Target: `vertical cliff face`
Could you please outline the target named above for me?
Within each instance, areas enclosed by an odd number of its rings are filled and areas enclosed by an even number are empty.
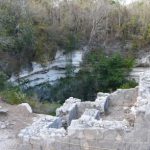
[[[52,84],[59,79],[62,78],[66,77],[66,72],[68,65],[71,65],[73,67],[74,71],[74,73],[77,73],[80,69],[80,63],[82,62],[84,54],[85,54],[86,50],[86,48],[81,49],[83,50],[77,50],[70,53],[65,54],[64,51],[57,51],[55,58],[53,61],[47,63],[47,65],[43,66],[42,65],[35,62],[32,62],[32,71],[29,71],[25,69],[20,72],[18,76],[13,75],[10,79],[9,81],[13,82],[17,84],[19,80],[26,81],[27,81],[27,84],[25,84],[29,87],[33,87],[41,84],[46,83]]]

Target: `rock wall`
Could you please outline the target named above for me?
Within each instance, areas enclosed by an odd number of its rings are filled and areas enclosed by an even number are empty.
[[[62,78],[66,77],[66,67],[71,63],[75,70],[74,71],[76,74],[80,69],[80,64],[82,61],[84,54],[87,50],[87,49],[85,46],[82,50],[78,50],[74,51],[71,53],[65,54],[64,51],[59,51],[57,52],[54,60],[48,63],[47,64],[46,66],[42,66],[42,65],[35,62],[32,63],[32,70],[28,71],[30,70],[25,69],[20,72],[18,76],[13,75],[9,80],[9,81],[15,83],[13,84],[18,84],[18,82],[23,82],[27,83],[25,85],[29,87],[33,87],[44,83],[48,83],[52,84],[59,79]]]

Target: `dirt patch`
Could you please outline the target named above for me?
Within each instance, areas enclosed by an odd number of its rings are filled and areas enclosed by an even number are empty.
[[[0,150],[21,150],[20,145],[21,145],[18,137],[18,133],[19,133],[21,129],[25,128],[27,126],[32,124],[33,120],[33,118],[37,115],[29,113],[25,109],[18,106],[12,105],[7,104],[0,100],[0,106],[3,108],[8,110],[9,111],[5,114],[0,114],[0,146]]]

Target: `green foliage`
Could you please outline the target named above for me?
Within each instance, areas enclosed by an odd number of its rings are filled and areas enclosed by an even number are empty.
[[[8,87],[0,91],[0,95],[3,100],[8,103],[12,105],[14,105],[24,103],[28,103],[32,108],[35,113],[40,113],[52,115],[55,115],[55,111],[59,106],[60,108],[60,104],[55,102],[51,103],[47,102],[39,102],[39,100],[37,98],[29,96],[25,93],[18,87],[15,87],[11,85],[8,86]]]
[[[1,99],[10,104],[14,105],[23,103],[27,103],[32,107],[33,111],[37,113],[41,113],[53,115],[55,114],[55,110],[60,106],[60,104],[55,102],[52,103],[46,102],[41,103],[36,96],[30,96],[28,95],[24,92],[17,86],[13,86],[12,84],[7,82],[7,78],[8,79],[4,73],[2,72],[0,72],[0,95]]]
[[[87,58],[89,63],[87,65],[91,67],[91,71],[88,73],[92,76],[96,86],[99,91],[105,91],[103,92],[113,91],[117,89],[119,87],[125,82],[126,82],[126,77],[127,77],[129,72],[133,65],[133,59],[128,58],[124,58],[119,54],[115,54],[112,56],[106,56],[102,54],[98,51],[94,51]]]
[[[127,89],[136,87],[138,84],[137,85],[136,81],[133,80],[129,81],[131,80],[128,81],[121,86],[120,88],[123,89]]]
[[[6,74],[5,74],[2,72],[0,72],[0,90],[3,90],[4,89],[6,85],[6,81],[7,77]]]
[[[0,15],[1,13],[0,18],[0,28],[1,26],[0,31],[0,35],[6,36],[10,35],[9,36],[14,34],[14,29],[16,25],[16,20],[14,12],[13,11],[15,10],[12,10],[10,5],[8,4],[4,4],[0,6]]]
[[[81,69],[80,72],[73,76],[72,77],[70,76],[64,79],[62,79],[52,87],[50,87],[50,91],[51,95],[49,99],[49,101],[58,101],[62,103],[69,97],[77,97],[83,100],[94,100],[96,93],[100,91],[105,92],[110,92],[114,91],[118,88],[123,87],[123,88],[128,87],[128,88],[135,87],[137,84],[133,81],[128,80],[128,75],[132,68],[134,63],[134,59],[130,58],[125,58],[119,54],[115,54],[111,56],[107,56],[103,54],[100,50],[96,50],[89,53],[86,57],[83,64]]]
[[[3,99],[8,103],[11,104],[19,104],[25,102],[26,98],[25,100],[26,96],[24,94],[19,91],[17,90],[19,89],[8,89],[3,91],[0,93],[0,94]]]
[[[150,42],[150,24],[148,24],[143,36],[144,36],[144,40],[148,42],[146,43],[149,44]]]
[[[51,95],[49,99],[49,101],[58,101],[60,103],[64,103],[65,100],[70,97],[77,97],[85,101],[88,100],[89,100],[93,101],[96,95],[96,90],[93,83],[93,80],[89,77],[84,74],[80,75],[76,77],[72,77],[64,79],[62,79],[54,86],[50,88]]]
[[[13,72],[17,73],[23,68],[29,65],[33,61],[35,61],[43,64],[50,60],[54,60],[57,49],[63,49],[67,52],[72,51],[77,48],[90,43],[93,45],[98,47],[101,43],[114,40],[120,40],[124,42],[130,41],[133,47],[130,49],[134,51],[146,46],[150,43],[150,28],[149,11],[150,5],[144,2],[134,4],[128,8],[122,5],[120,0],[103,0],[102,5],[105,6],[98,5],[99,1],[94,2],[90,0],[74,0],[67,3],[67,1],[63,0],[60,2],[58,7],[55,7],[54,1],[46,1],[42,0],[35,2],[35,0],[29,2],[29,5],[25,5],[25,13],[18,0],[16,0],[12,3],[7,0],[0,2],[0,52],[4,52],[7,57],[0,60],[0,61],[5,61],[11,69],[10,74]],[[106,13],[104,15],[102,12],[104,7],[106,9]],[[10,70],[7,67],[6,70]]]
[[[66,77],[68,78],[73,76],[74,74],[74,69],[76,69],[72,66],[72,62],[68,63],[70,64],[67,64],[65,71],[66,69]]]

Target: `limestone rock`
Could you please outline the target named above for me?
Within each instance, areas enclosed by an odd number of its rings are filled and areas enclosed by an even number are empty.
[[[128,89],[119,89],[113,93],[109,95],[109,104],[112,106],[125,106],[123,107],[133,105],[135,103],[138,96],[138,87],[134,88]]]
[[[146,71],[148,72],[143,73],[140,78],[139,89],[139,94],[137,100],[137,101],[133,107],[132,108],[132,113],[138,115],[140,113],[144,113],[144,114],[149,116],[150,114],[150,110],[149,112],[150,108],[150,71]]]
[[[149,53],[139,59],[137,59],[136,64],[137,66],[148,67],[150,66],[150,54]]]
[[[24,106],[22,107],[26,107],[26,108],[30,114],[31,113],[33,112],[31,106],[27,103],[23,103],[19,105],[19,107]]]
[[[0,121],[0,129],[7,129],[5,128],[9,127],[10,123],[9,121]]]
[[[86,109],[84,113],[83,114],[80,119],[82,120],[86,119],[90,120],[90,118],[93,118],[99,120],[100,118],[100,111],[95,109]]]
[[[29,117],[31,114],[32,116],[32,109],[29,104],[25,103],[21,104],[20,103],[17,107],[16,112],[20,113],[24,116]]]
[[[79,72],[80,68],[80,63],[82,62],[83,58],[84,55],[87,50],[87,46],[82,49],[73,51],[72,53],[68,53],[66,54],[64,50],[61,50],[57,51],[56,55],[53,61],[49,61],[46,65],[47,66],[42,66],[41,64],[34,62],[32,62],[32,72],[30,69],[30,71],[26,69],[22,70],[19,74],[19,76],[13,75],[12,76],[9,80],[9,81],[14,83],[15,85],[17,84],[18,86],[18,80],[27,80],[30,82],[26,83],[23,83],[23,85],[27,85],[29,87],[34,87],[41,84],[46,83],[53,84],[58,80],[61,78],[65,78],[66,77],[66,73],[65,69],[68,64],[70,64],[70,60],[71,60],[72,64],[75,69],[74,68],[74,73],[75,73]],[[71,59],[67,59],[68,58],[69,58]],[[1,38],[0,40],[1,42]]]
[[[40,142],[41,140],[46,142],[49,138],[49,141],[51,137],[57,137],[57,136],[59,137],[64,136],[66,135],[66,131],[62,128],[61,129],[62,123],[61,125],[61,120],[60,118],[46,115],[41,115],[39,116],[40,118],[36,120],[35,120],[31,126],[24,128],[26,129],[21,130],[21,131],[18,136],[24,141],[22,142],[28,142],[29,140],[32,141],[33,139]]]
[[[7,114],[8,112],[8,110],[6,109],[0,108],[0,114]]]
[[[97,94],[97,99],[96,97],[95,104],[98,109],[99,109],[101,113],[103,113],[107,111],[108,111],[109,101],[109,97],[107,97],[111,94],[105,93],[101,93],[101,92]]]
[[[68,127],[73,119],[77,119],[77,104],[81,102],[81,101],[82,100],[78,99],[72,97],[68,99],[67,99],[63,105],[64,106],[62,106],[56,110],[56,116],[61,117],[62,119],[62,121],[65,126],[66,123]]]
[[[82,115],[86,110],[87,109],[96,109],[100,111],[101,114],[102,112],[102,114],[108,111],[109,101],[109,95],[111,95],[107,93],[103,93],[101,92],[97,94],[97,97],[95,101],[93,102],[89,101],[83,102],[77,104],[78,112],[78,118],[82,116]]]

